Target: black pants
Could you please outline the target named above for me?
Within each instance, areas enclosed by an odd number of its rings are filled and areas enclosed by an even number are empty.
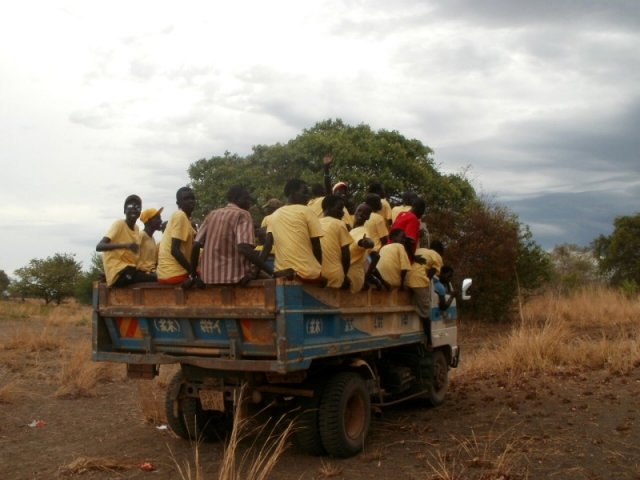
[[[123,287],[134,283],[147,282],[153,282],[157,281],[156,273],[149,273],[139,270],[132,266],[128,266],[119,272],[117,279],[112,286],[119,287]]]

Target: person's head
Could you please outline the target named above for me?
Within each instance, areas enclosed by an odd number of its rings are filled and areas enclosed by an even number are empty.
[[[262,209],[265,216],[270,215],[283,205],[282,204],[282,203],[279,199],[275,198],[270,198],[262,207]]]
[[[163,210],[163,206],[159,209],[152,208],[146,209],[140,214],[140,219],[145,225],[145,229],[154,232],[160,230],[163,222],[161,216]]]
[[[325,196],[322,202],[322,208],[325,216],[341,219],[343,216],[344,203],[343,198],[339,196],[334,194],[330,194]]]
[[[411,206],[411,210],[420,220],[424,214],[426,210],[426,205],[425,201],[421,198],[420,197],[416,197],[412,202]]]
[[[342,182],[338,182],[333,186],[332,191],[332,193],[343,197],[348,197],[350,194],[350,190],[348,185],[346,182],[340,181]]]
[[[382,209],[382,205],[380,196],[378,194],[372,193],[368,193],[365,197],[364,202],[371,207],[372,211],[376,212]]]
[[[290,179],[285,185],[284,189],[284,193],[288,200],[289,204],[301,204],[306,205],[310,198],[310,194],[308,186],[306,182],[300,179]]]
[[[444,253],[444,247],[443,243],[439,240],[433,240],[430,245],[430,249],[435,251],[442,256]]]
[[[406,191],[402,193],[402,204],[404,205],[411,206],[413,203],[414,199],[418,196],[416,192],[410,191]]]
[[[243,186],[239,185],[234,185],[228,190],[227,195],[227,200],[232,203],[244,210],[249,210],[252,204],[252,199],[250,194],[247,189]]]
[[[361,203],[356,209],[354,213],[354,226],[360,226],[364,224],[370,217],[372,210],[370,206],[365,203]]]
[[[382,198],[385,198],[385,193],[384,188],[381,182],[377,181],[373,181],[369,184],[368,191],[370,193],[374,193],[378,195]]]
[[[405,241],[406,236],[404,230],[403,230],[399,228],[393,228],[389,233],[389,240],[393,243],[404,243]]]
[[[176,193],[176,201],[178,208],[185,212],[189,217],[195,208],[196,204],[196,200],[194,192],[190,187],[185,186],[178,189]]]
[[[137,220],[140,216],[142,204],[142,201],[138,195],[133,194],[128,196],[127,196],[124,202],[124,212],[127,223],[132,226]]]
[[[319,183],[313,183],[311,187],[311,192],[313,197],[321,197],[327,194],[323,185]]]
[[[450,282],[453,276],[454,271],[452,267],[447,265],[445,265],[441,268],[440,272],[439,276],[438,276],[441,282],[446,283]]]

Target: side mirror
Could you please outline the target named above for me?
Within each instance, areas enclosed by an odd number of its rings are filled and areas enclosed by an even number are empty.
[[[469,291],[472,285],[472,279],[468,278],[467,278],[463,280],[462,284],[461,295],[461,299],[464,301],[469,300],[471,299],[471,295]]]

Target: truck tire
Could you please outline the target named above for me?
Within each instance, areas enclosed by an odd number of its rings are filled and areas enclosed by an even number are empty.
[[[202,409],[199,399],[185,396],[181,393],[184,382],[184,377],[182,371],[178,371],[172,379],[168,387],[165,399],[165,411],[168,425],[179,437],[189,440],[203,440],[209,442],[224,440],[231,430],[233,426],[232,414],[225,412],[208,411]]]
[[[442,349],[438,349],[433,352],[433,374],[427,399],[432,406],[439,406],[444,402],[448,389],[449,382],[448,375],[449,366],[446,356]]]
[[[330,378],[325,387],[321,398],[319,412],[319,424],[320,434],[324,448],[329,455],[337,457],[350,457],[361,451],[370,425],[371,410],[370,397],[364,379],[358,374],[351,372],[341,372]]]
[[[182,371],[178,371],[171,380],[168,386],[165,398],[165,411],[168,425],[176,435],[187,440],[196,438],[196,399],[182,396],[181,392],[184,381]]]
[[[305,453],[316,456],[324,455],[326,452],[322,443],[319,426],[319,396],[311,398],[305,398],[300,400],[301,413],[299,413],[295,420],[296,424],[293,436],[294,441],[297,447]]]

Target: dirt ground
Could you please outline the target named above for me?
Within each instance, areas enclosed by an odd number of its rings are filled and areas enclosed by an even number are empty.
[[[438,408],[428,408],[419,401],[386,409],[374,417],[364,452],[349,460],[302,455],[292,446],[286,450],[269,478],[278,479],[483,479],[640,479],[640,372],[637,368],[629,375],[615,377],[605,371],[562,371],[521,378],[467,378],[464,373],[464,360],[488,335],[480,328],[460,326],[461,367],[451,375],[451,389],[446,403]],[[20,364],[16,364],[16,352],[2,346],[23,320],[0,319],[0,388],[12,381],[20,386],[10,403],[0,403],[0,479],[41,479],[64,478],[97,479],[157,479],[196,478],[195,445],[147,421],[141,411],[141,392],[150,390],[137,380],[117,380],[97,385],[97,397],[59,398],[53,396],[59,386],[60,350],[25,352]],[[216,479],[223,448],[221,444],[200,444],[197,452],[204,479]],[[90,328],[87,323],[63,329],[74,342],[90,342]],[[114,469],[98,470],[88,462],[83,470],[79,462],[94,459],[101,466]],[[154,471],[139,468],[147,461]],[[241,450],[251,450],[246,441]]]

